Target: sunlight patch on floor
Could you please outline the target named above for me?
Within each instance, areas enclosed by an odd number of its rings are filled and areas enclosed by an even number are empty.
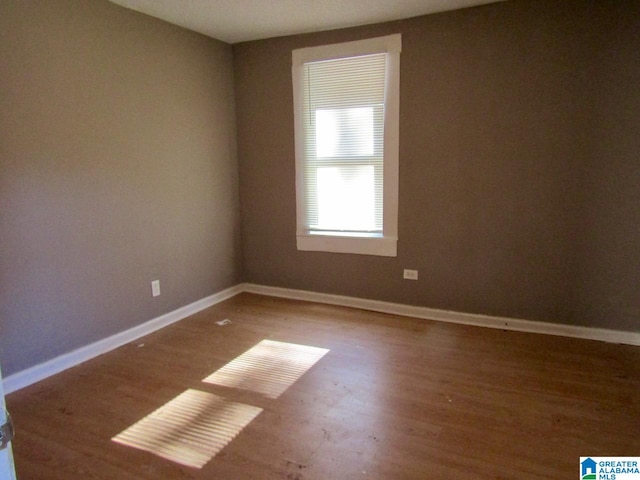
[[[269,340],[264,340],[259,343],[218,370],[203,380],[204,382],[222,386],[243,389],[262,394],[273,399],[278,397],[329,351],[328,349]]]
[[[161,457],[189,467],[201,468],[238,435],[263,409],[257,407],[229,401],[210,393],[189,389],[111,439],[117,443],[150,452]]]

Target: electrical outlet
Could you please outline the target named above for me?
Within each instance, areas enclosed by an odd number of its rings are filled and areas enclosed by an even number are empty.
[[[403,278],[405,279],[414,280],[418,280],[418,271],[416,270],[404,269],[403,274]]]
[[[161,292],[160,291],[160,282],[159,280],[155,280],[151,282],[152,294],[153,298],[154,297],[160,296]]]

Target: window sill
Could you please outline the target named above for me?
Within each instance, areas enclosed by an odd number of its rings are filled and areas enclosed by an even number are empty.
[[[397,238],[393,237],[375,236],[348,236],[344,234],[338,235],[329,235],[316,233],[312,234],[307,233],[297,235],[297,249],[303,251],[315,251],[337,253],[344,253],[392,257],[397,257]]]

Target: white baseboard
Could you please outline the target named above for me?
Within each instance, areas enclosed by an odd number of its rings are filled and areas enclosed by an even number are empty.
[[[153,319],[142,324],[57,357],[35,366],[6,377],[3,382],[5,394],[9,394],[86,361],[138,339],[234,296],[243,291],[243,285],[239,284]]]
[[[532,333],[544,334],[602,341],[621,344],[640,346],[640,332],[633,332],[553,323],[467,313],[435,309],[352,297],[252,284],[244,284],[243,291],[263,295],[343,306],[397,315],[452,323]]]
[[[243,283],[197,301],[132,328],[6,377],[3,383],[6,395],[138,339],[243,292],[356,308],[402,316],[483,327],[594,340],[640,346],[640,332],[631,332],[544,322],[450,311],[344,296],[307,291]]]

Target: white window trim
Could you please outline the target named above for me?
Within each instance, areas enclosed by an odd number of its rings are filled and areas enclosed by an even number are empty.
[[[297,249],[304,251],[316,251],[397,257],[399,157],[399,102],[401,34],[394,35],[343,43],[294,50],[292,57],[292,70],[294,106],[296,170],[297,240]],[[304,164],[304,132],[302,122],[302,91],[301,84],[303,64],[308,62],[366,55],[376,53],[387,53],[387,66],[385,92],[385,127],[384,136],[383,231],[382,235],[351,235],[310,233],[305,227],[304,208]]]

